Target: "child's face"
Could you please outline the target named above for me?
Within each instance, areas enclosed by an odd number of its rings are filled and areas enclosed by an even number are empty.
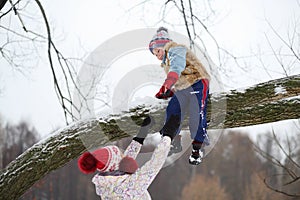
[[[157,47],[159,48],[155,48],[153,49],[153,53],[157,58],[159,60],[163,60],[163,57],[165,52],[163,48],[161,47]]]

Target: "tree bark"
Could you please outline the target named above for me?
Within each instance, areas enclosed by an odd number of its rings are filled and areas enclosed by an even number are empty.
[[[139,124],[141,123],[141,118],[150,113],[159,123],[156,124],[152,131],[157,131],[162,125],[164,117],[165,108],[158,108],[154,109],[141,106],[128,112],[120,116],[110,117],[106,119],[91,119],[77,122],[65,128],[58,131],[36,144],[21,155],[0,172],[0,193],[2,199],[17,199],[25,192],[36,182],[50,172],[63,166],[71,160],[76,158],[88,149],[99,147],[122,138],[135,135],[138,127],[130,125],[120,128],[118,124],[132,120]],[[209,128],[229,128],[255,125],[289,119],[296,119],[300,118],[300,75],[291,77],[275,80],[249,88],[242,92],[232,91],[229,93],[219,94],[218,97],[211,96],[208,107],[208,119],[210,119]],[[285,89],[276,94],[275,89],[280,86]]]
[[[298,119],[300,116],[300,75],[294,76],[270,81],[270,82],[260,84],[253,87],[249,88],[244,92],[239,92],[233,91],[232,94],[226,94],[225,98],[227,103],[227,108],[225,121],[224,125],[225,128],[229,128],[247,126],[255,125],[274,122],[289,119]],[[281,91],[276,91],[275,88],[282,88]]]

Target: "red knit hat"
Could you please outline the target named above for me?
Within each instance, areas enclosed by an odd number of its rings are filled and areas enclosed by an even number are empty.
[[[164,47],[166,43],[171,42],[169,41],[173,41],[169,38],[169,34],[168,31],[165,27],[162,27],[158,28],[158,29],[156,33],[153,37],[149,44],[149,49],[153,55],[153,49],[159,47]]]
[[[128,159],[128,157],[123,158],[123,154],[117,146],[109,146],[102,148],[98,149],[91,153],[90,152],[86,152],[79,158],[78,162],[78,166],[80,170],[84,173],[92,173],[96,171],[97,170],[103,172],[109,172],[117,170],[119,170],[119,165],[121,165],[120,170],[129,173],[134,173],[138,167],[136,161],[132,158]]]

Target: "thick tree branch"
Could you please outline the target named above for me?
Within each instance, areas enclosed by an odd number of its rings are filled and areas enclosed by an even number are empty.
[[[0,179],[0,192],[3,199],[17,199],[37,181],[50,172],[61,167],[71,160],[77,158],[83,151],[104,145],[110,142],[118,140],[122,138],[135,135],[138,127],[127,126],[121,130],[118,124],[123,123],[127,124],[129,120],[139,121],[146,114],[151,112],[152,116],[158,119],[157,122],[163,121],[164,115],[164,107],[153,111],[153,108],[139,107],[121,116],[116,116],[115,119],[109,118],[105,119],[94,119],[78,122],[63,129],[58,131],[47,139],[38,143],[24,153],[11,163],[1,172]],[[247,89],[244,93],[233,91],[229,94],[224,94],[217,98],[211,98],[210,102],[210,106],[220,103],[227,103],[227,110],[222,110],[224,107],[214,111],[216,113],[209,113],[209,118],[211,119],[210,128],[249,126],[252,125],[288,119],[296,119],[300,118],[300,102],[299,98],[300,90],[300,75],[292,77],[272,81]],[[283,94],[275,94],[274,89],[279,85],[287,91]],[[157,124],[152,131],[157,131],[161,126],[161,124]],[[221,120],[225,116],[225,122]]]

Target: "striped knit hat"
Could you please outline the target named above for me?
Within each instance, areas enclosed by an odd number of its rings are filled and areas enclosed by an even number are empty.
[[[113,146],[109,146],[98,149],[91,153],[90,152],[86,152],[79,158],[78,163],[79,169],[84,173],[91,173],[96,171],[97,170],[101,172],[111,172],[116,170],[125,171],[123,172],[133,173],[137,170],[138,166],[136,162],[133,158],[124,157],[124,159],[122,153],[118,147],[111,145]]]
[[[169,37],[169,35],[168,30],[164,27],[160,27],[157,31],[157,32],[153,37],[149,44],[149,49],[153,55],[153,49],[159,47],[164,47],[165,44],[171,41],[172,41]]]

